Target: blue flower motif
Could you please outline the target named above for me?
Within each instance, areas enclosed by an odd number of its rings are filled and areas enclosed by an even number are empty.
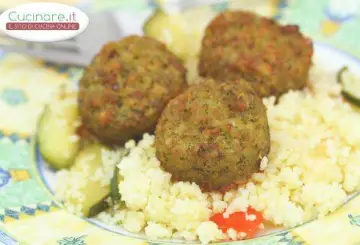
[[[6,171],[2,169],[0,169],[0,188],[4,186],[9,182],[11,178],[10,174]]]
[[[288,1],[286,0],[279,0],[276,6],[277,8],[276,7],[276,12],[274,16],[273,15],[273,19],[277,20],[281,19],[283,15],[283,11],[287,8],[288,4]]]
[[[219,12],[223,12],[227,10],[228,8],[228,2],[219,2],[221,3],[217,3],[211,6],[214,11]]]
[[[13,245],[15,245],[19,243],[13,238],[4,232],[0,230],[0,244]]]
[[[332,12],[329,7],[326,7],[324,10],[325,15],[332,21],[340,23],[346,22],[355,18],[356,16],[355,14],[341,15],[337,15],[337,14]]]
[[[350,221],[350,224],[356,226],[360,227],[360,215],[356,216],[354,216],[350,214],[349,213],[348,217]]]
[[[56,64],[51,62],[44,62],[44,65],[49,68],[52,69],[53,69],[62,74],[64,74],[68,73],[68,72],[70,68],[69,66]]]
[[[1,92],[0,97],[0,99],[4,100],[7,104],[15,106],[18,105],[28,102],[25,94],[23,90],[17,89],[6,88]]]
[[[58,245],[86,245],[85,241],[82,239],[86,236],[82,236],[78,237],[66,237],[58,241]]]
[[[147,1],[148,8],[154,8],[158,5],[157,4],[155,0],[147,0],[146,3]]]
[[[301,245],[305,244],[301,241],[297,241],[296,237],[292,237],[294,236],[289,232],[285,232],[281,233],[275,236],[277,236],[281,238],[278,242],[285,245]]]

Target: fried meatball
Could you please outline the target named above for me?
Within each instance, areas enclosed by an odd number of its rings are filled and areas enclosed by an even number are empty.
[[[270,147],[270,138],[266,110],[261,99],[246,80],[234,80],[226,82],[216,82],[211,79],[192,86],[186,91],[169,102],[162,114],[155,131],[156,135],[155,140],[156,155],[164,170],[172,174],[173,180],[195,182],[205,191],[223,190],[234,184],[244,183],[253,173],[259,171],[260,158],[268,154]]]
[[[174,98],[186,88],[186,70],[179,59],[173,54],[160,42],[148,37],[130,36],[118,42],[112,42],[105,45],[85,71],[80,83],[79,104],[80,112],[84,125],[103,142],[112,145],[119,145],[132,138],[140,136],[144,133],[153,131],[162,111],[170,99]]]
[[[262,97],[273,95],[278,96],[286,92],[291,89],[295,90],[303,88],[306,85],[313,52],[312,42],[300,33],[298,26],[292,25],[281,26],[274,21],[265,17],[261,17],[249,12],[239,11],[229,11],[220,14],[212,20],[206,29],[202,44],[198,69],[201,76],[222,80],[229,80],[243,78],[251,82],[258,94]]]

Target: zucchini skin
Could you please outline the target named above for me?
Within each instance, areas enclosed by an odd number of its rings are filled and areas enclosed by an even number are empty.
[[[342,91],[341,93],[345,100],[349,102],[355,106],[359,107],[360,109],[360,98],[357,98],[352,95],[349,93],[345,91]]]
[[[342,88],[341,94],[345,100],[355,106],[360,108],[360,97],[358,97],[355,95],[354,94],[356,93],[351,93],[351,88],[346,88],[346,83],[344,79],[344,74],[345,72],[349,72],[349,68],[346,66],[344,66],[338,71],[337,76],[337,82],[341,84]],[[358,81],[360,84],[360,77]]]
[[[96,203],[89,209],[88,216],[86,217],[90,218],[93,217],[97,215],[103,211],[109,208],[110,206],[108,202],[107,201],[110,195],[107,195],[97,203]]]
[[[110,194],[113,204],[115,204],[120,201],[121,197],[120,193],[119,192],[118,181],[119,183],[118,177],[119,179],[119,173],[118,175],[119,170],[117,166],[115,166],[114,172],[113,176],[111,180],[111,196]]]
[[[114,172],[113,177],[112,177],[110,186],[111,192],[111,197],[113,205],[115,205],[121,202],[121,195],[119,191],[119,183],[122,179],[122,177],[119,173],[119,168],[116,166],[115,165]],[[124,150],[121,157],[120,157],[119,161],[123,158],[129,154],[129,150]]]
[[[75,161],[74,165],[70,171],[81,172],[85,164],[88,171],[87,178],[78,181],[85,181],[84,187],[79,190],[85,196],[85,200],[81,201],[80,203],[78,199],[72,199],[68,200],[71,204],[75,205],[80,204],[82,214],[87,217],[92,217],[96,215],[109,207],[105,203],[107,199],[110,195],[110,185],[102,186],[101,181],[96,180],[92,180],[91,177],[95,174],[98,169],[102,167],[101,152],[102,146],[98,144],[94,144],[88,146],[79,152]]]
[[[337,73],[336,77],[336,81],[341,84],[343,84],[342,80],[342,76],[344,72],[348,71],[348,67],[346,66],[342,67]]]
[[[76,134],[76,127],[72,126],[72,125],[78,117],[78,115],[73,115],[73,112],[70,112],[68,116],[65,110],[77,110],[77,106],[74,108],[68,108],[64,109],[64,118],[60,118],[66,122],[65,126],[61,127],[57,124],[57,120],[60,120],[56,116],[51,110],[50,105],[46,105],[42,113],[38,122],[37,135],[36,140],[41,154],[45,161],[53,168],[57,170],[65,169],[71,167],[73,164],[80,147],[80,141],[70,141],[69,137]]]

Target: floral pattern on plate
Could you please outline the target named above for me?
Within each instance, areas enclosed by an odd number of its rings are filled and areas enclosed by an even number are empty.
[[[33,152],[33,146],[30,140],[35,131],[38,118],[44,106],[51,98],[55,90],[60,86],[69,82],[78,80],[82,73],[82,69],[49,64],[21,55],[5,55],[0,51],[0,71],[2,78],[0,85],[0,112],[2,116],[0,123],[0,242],[9,245],[17,244],[84,245],[108,245],[115,244],[138,245],[160,245],[173,243],[148,243],[144,241],[122,236],[97,227],[86,221],[67,212],[52,201],[52,197],[43,185],[35,167]],[[274,13],[275,17],[285,22],[298,23],[304,32],[316,39],[326,42],[360,56],[360,44],[357,29],[360,24],[359,13],[356,0],[325,0],[313,1],[309,0],[297,1],[275,0],[276,8],[264,7],[266,13]],[[321,244],[332,245],[345,245],[360,244],[360,197],[357,197],[333,214],[324,218],[304,225],[292,230],[251,240],[222,244],[261,245],[273,245],[277,244],[290,245],[317,245]],[[147,7],[154,7],[153,2],[147,1],[110,1],[94,0],[93,8],[103,10],[116,7],[128,8],[134,11],[141,10]],[[215,5],[217,12],[237,3],[232,2]],[[252,1],[260,4],[261,1]],[[68,0],[74,2],[83,2]]]

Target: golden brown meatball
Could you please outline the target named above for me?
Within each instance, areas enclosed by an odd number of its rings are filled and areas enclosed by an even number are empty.
[[[202,83],[193,86],[168,103],[157,125],[155,141],[156,155],[164,169],[172,174],[173,180],[177,180],[195,182],[205,191],[222,190],[235,183],[245,182],[253,173],[259,171],[260,158],[268,154],[270,147],[270,138],[266,110],[261,99],[247,81],[241,80],[236,80],[220,83],[210,79]]]
[[[121,144],[132,138],[140,136],[144,133],[153,131],[162,111],[168,102],[186,88],[186,71],[179,59],[173,54],[160,42],[148,37],[130,36],[118,42],[112,42],[104,46],[102,50],[95,57],[90,65],[85,71],[80,83],[80,92],[79,97],[80,113],[85,126],[102,141],[108,144]]]
[[[258,16],[252,13],[243,11],[229,11],[220,14],[212,20],[206,29],[204,38],[203,38],[199,64],[199,75],[206,77],[210,77],[216,79],[223,80],[244,78],[250,82],[261,97],[273,95],[278,96],[286,92],[291,89],[295,90],[303,88],[306,85],[313,52],[312,42],[301,34],[298,27],[294,25],[281,26],[274,21],[270,19]]]

